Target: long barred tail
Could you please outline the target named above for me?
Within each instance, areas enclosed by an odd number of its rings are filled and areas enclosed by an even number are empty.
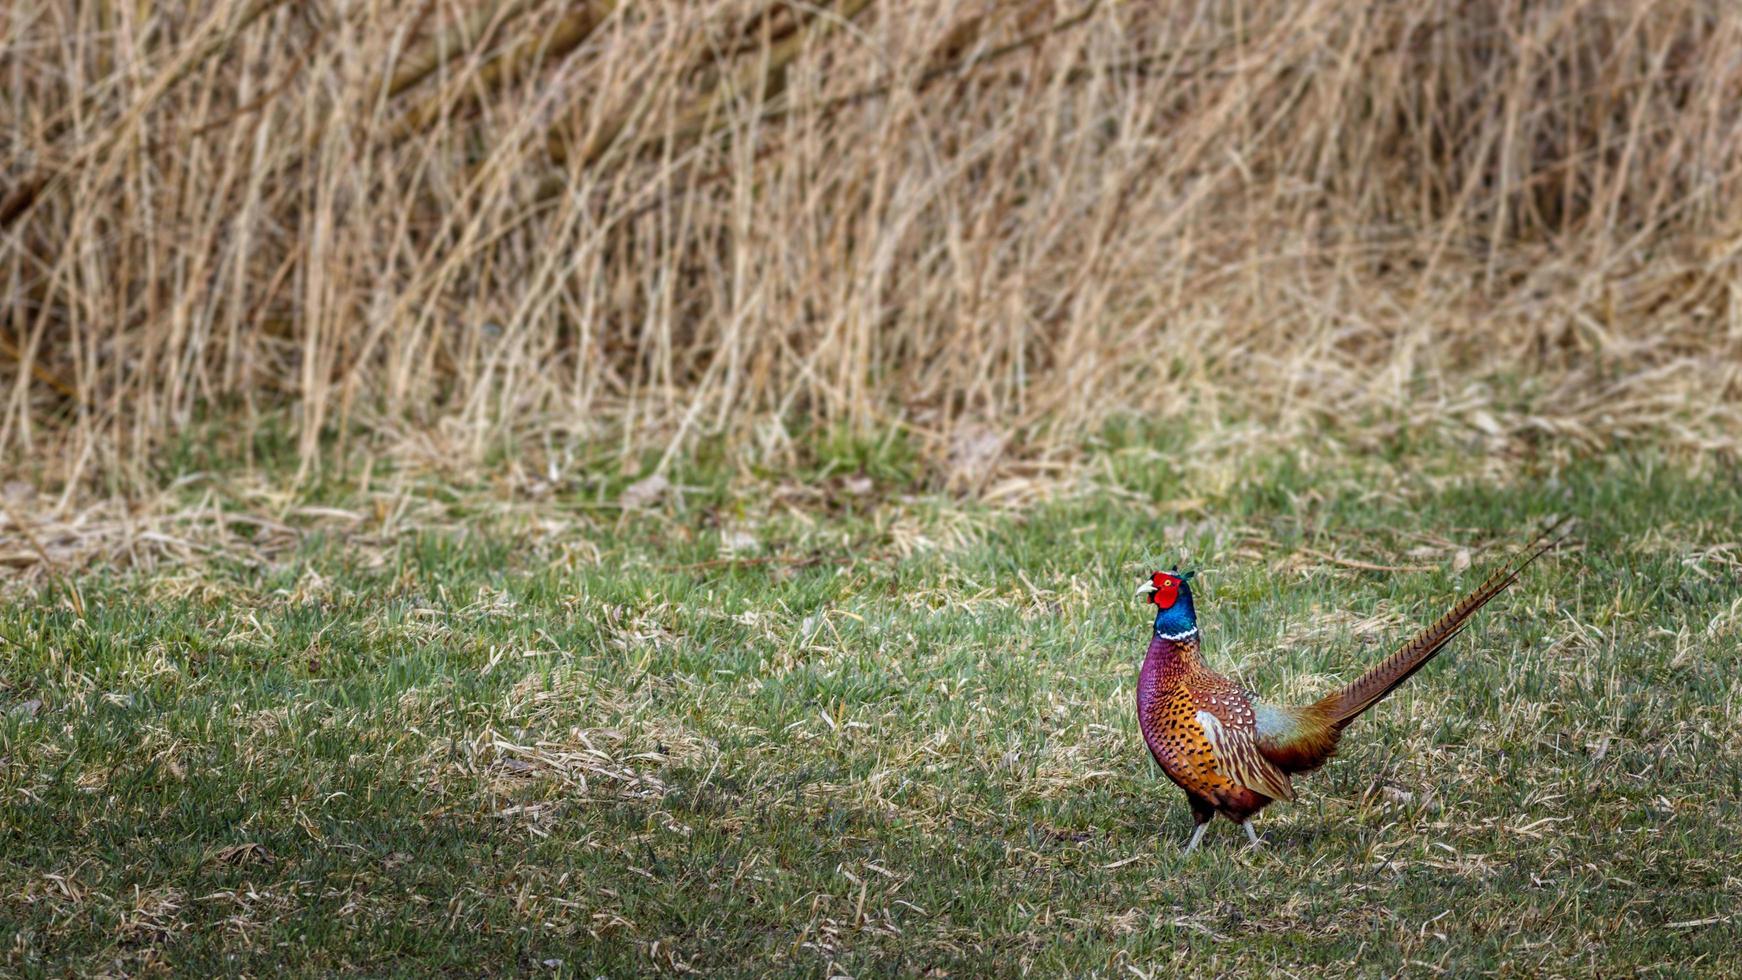
[[[1477,588],[1462,598],[1440,618],[1354,682],[1328,696],[1312,706],[1313,713],[1340,728],[1380,701],[1427,663],[1466,627],[1475,613],[1514,582],[1527,566],[1563,539],[1556,534],[1568,519],[1563,517],[1538,535],[1524,558],[1495,572]]]

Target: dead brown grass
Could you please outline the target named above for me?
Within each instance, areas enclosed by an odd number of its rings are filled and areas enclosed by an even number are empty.
[[[136,487],[153,452],[214,408],[241,432],[290,410],[306,471],[359,435],[373,446],[438,446],[447,461],[476,462],[506,444],[537,470],[558,466],[584,444],[675,453],[715,435],[776,461],[816,427],[907,428],[936,459],[988,444],[983,465],[1067,446],[1114,414],[1256,420],[1281,439],[1331,423],[1368,435],[1426,424],[1590,448],[1633,437],[1696,450],[1733,447],[1742,431],[1742,274],[1742,12],[1719,0],[1581,0],[1355,5],[1319,0],[1172,4],[722,0],[642,3],[507,1],[350,5],[249,0],[160,4],[18,0],[0,22],[0,282],[0,451],[53,482]]]

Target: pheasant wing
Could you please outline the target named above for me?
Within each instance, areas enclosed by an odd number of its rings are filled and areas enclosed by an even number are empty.
[[[1250,726],[1227,723],[1209,710],[1199,710],[1195,715],[1213,751],[1217,765],[1228,778],[1251,790],[1276,799],[1294,801],[1295,795],[1289,776],[1259,751],[1254,730]]]

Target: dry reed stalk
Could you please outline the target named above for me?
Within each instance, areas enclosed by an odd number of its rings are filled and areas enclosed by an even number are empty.
[[[482,100],[511,82],[534,71],[542,64],[564,56],[588,40],[617,7],[615,0],[595,0],[577,5],[545,32],[522,39],[514,49],[502,57],[491,61],[478,72],[476,79],[463,79],[456,82],[454,94],[442,93],[409,110],[393,124],[392,138],[395,142],[425,131],[441,114],[455,112],[457,99]]]
[[[1329,429],[1356,440],[1421,428],[1517,447],[1646,439],[1695,452],[1733,451],[1741,435],[1742,13],[1712,0],[1509,0],[1359,8],[1324,0],[1175,5],[732,0],[626,5],[504,0],[462,8],[224,0],[199,8],[21,0],[0,29],[0,125],[7,133],[0,212],[0,451],[42,479],[117,489],[144,482],[155,453],[204,416],[234,419],[235,455],[246,458],[252,430],[290,411],[308,472],[359,436],[376,450],[441,445],[450,460],[481,463],[506,445],[550,468],[614,444],[625,460],[717,437],[778,462],[810,431],[905,429],[952,484],[957,471],[1064,453],[1111,418],[1192,419],[1215,440],[1218,421],[1253,420],[1278,442]]]
[[[398,65],[385,89],[386,97],[393,98],[419,83],[474,48],[493,28],[513,20],[532,5],[532,0],[506,0],[501,3],[488,3],[474,10],[470,16],[455,24],[445,32],[428,38]]]

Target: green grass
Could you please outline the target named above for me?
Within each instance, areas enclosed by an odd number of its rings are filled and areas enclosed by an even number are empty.
[[[747,493],[712,488],[662,511],[618,518],[587,493],[558,491],[536,521],[477,520],[465,532],[314,538],[277,559],[84,578],[0,605],[0,970],[6,973],[612,975],[690,969],[712,974],[1113,975],[1482,973],[1605,975],[1733,971],[1742,899],[1741,730],[1742,485],[1647,459],[1579,463],[1502,482],[1454,457],[1412,471],[1384,461],[1263,464],[1183,475],[1161,455],[1130,446],[1105,452],[1094,484],[1021,509],[993,510],[845,485],[840,475]],[[1305,700],[1375,660],[1556,512],[1581,519],[1570,544],[1534,568],[1441,658],[1348,732],[1341,757],[1260,818],[1261,852],[1220,821],[1196,855],[1179,853],[1191,826],[1184,798],[1149,762],[1133,724],[1133,684],[1149,621],[1131,591],[1150,566],[1189,557],[1212,662],[1270,698]],[[723,561],[722,540],[754,537],[760,563]],[[1388,573],[1352,569],[1313,554],[1418,569]]]

